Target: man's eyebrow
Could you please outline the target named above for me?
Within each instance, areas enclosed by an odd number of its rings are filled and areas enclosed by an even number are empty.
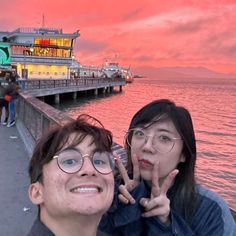
[[[66,147],[66,148],[59,151],[58,153],[60,153],[64,151],[68,151],[73,150],[79,152],[82,156],[82,150],[73,146],[70,146]],[[102,152],[106,151],[101,149],[101,148],[96,147],[95,149],[91,150],[91,155],[95,153],[96,152]]]
[[[80,153],[80,149],[76,148],[72,146],[68,146],[68,147],[61,149],[58,153],[66,151],[71,150],[79,151]]]

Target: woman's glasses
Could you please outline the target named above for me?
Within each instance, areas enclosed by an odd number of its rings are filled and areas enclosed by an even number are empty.
[[[163,134],[157,134],[153,136],[147,135],[146,130],[144,129],[138,128],[134,128],[136,129],[130,129],[127,133],[126,138],[127,142],[130,147],[135,146],[141,146],[145,144],[148,140],[148,138],[152,138],[152,142],[153,146],[158,152],[162,153],[166,153],[170,152],[173,148],[176,140],[181,140],[181,138],[171,137],[169,136],[171,135]]]
[[[115,164],[114,158],[111,153],[107,152],[96,152],[91,156],[87,154],[83,155],[76,149],[66,149],[61,152],[52,158],[57,159],[57,163],[59,167],[63,172],[71,174],[74,173],[78,172],[82,167],[84,162],[84,158],[87,157],[91,160],[93,167],[100,173],[105,175],[110,173],[114,170]]]

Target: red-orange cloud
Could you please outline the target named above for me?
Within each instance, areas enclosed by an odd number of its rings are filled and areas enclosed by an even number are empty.
[[[121,65],[127,66],[131,65],[132,69],[148,66],[154,67],[171,66],[203,66],[221,72],[232,72],[236,73],[236,32],[235,28],[236,16],[236,4],[234,0],[218,1],[186,1],[137,0],[133,1],[121,0],[97,0],[93,1],[75,0],[59,0],[55,1],[35,0],[10,0],[12,1],[1,1],[0,14],[1,30],[13,30],[19,27],[38,27],[42,25],[42,16],[44,13],[45,19],[45,23],[46,27],[61,28],[66,32],[73,32],[80,28],[81,36],[77,41],[75,48],[75,53],[78,60],[83,64],[101,65],[105,59],[119,61]]]

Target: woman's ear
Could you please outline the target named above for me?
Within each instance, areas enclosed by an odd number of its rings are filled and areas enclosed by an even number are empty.
[[[186,160],[186,158],[184,154],[182,153],[180,157],[180,162],[185,162]]]
[[[33,204],[38,205],[42,203],[43,203],[43,190],[42,192],[43,185],[41,183],[37,182],[35,183],[30,184],[28,191],[28,193],[29,197]]]

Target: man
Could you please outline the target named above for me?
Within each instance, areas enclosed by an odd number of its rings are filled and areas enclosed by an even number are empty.
[[[114,161],[111,153],[112,137],[110,132],[104,129],[100,122],[90,116],[82,115],[77,120],[67,124],[62,127],[57,127],[42,137],[36,146],[29,166],[29,173],[31,181],[29,188],[29,197],[34,204],[38,205],[39,209],[38,219],[35,222],[28,236],[72,236],[77,235],[86,236],[105,235],[97,231],[97,227],[103,214],[108,210],[112,202],[114,190],[114,180],[113,173]]]

